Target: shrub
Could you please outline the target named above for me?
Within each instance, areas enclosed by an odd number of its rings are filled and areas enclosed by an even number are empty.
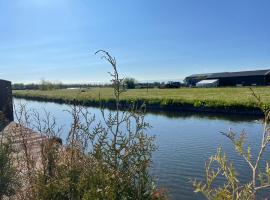
[[[106,199],[110,200],[127,199],[145,200],[158,199],[165,199],[167,195],[163,192],[161,193],[156,189],[153,178],[149,175],[149,170],[152,160],[152,153],[155,149],[154,141],[154,137],[149,136],[145,133],[150,126],[144,119],[145,114],[143,108],[132,107],[127,111],[120,112],[119,102],[121,93],[124,92],[123,83],[123,79],[119,78],[115,60],[106,51],[98,51],[104,54],[104,58],[113,66],[113,72],[111,73],[114,89],[115,99],[110,101],[116,103],[116,110],[106,112],[101,105],[101,111],[103,118],[103,122],[97,122],[94,116],[85,108],[75,105],[68,111],[72,118],[72,122],[65,145],[61,146],[55,139],[61,129],[57,128],[55,120],[49,113],[45,113],[45,119],[41,118],[37,112],[22,115],[26,117],[28,122],[22,124],[29,125],[29,122],[36,122],[33,126],[37,132],[45,134],[47,139],[42,141],[41,154],[42,167],[38,168],[31,164],[28,170],[32,172],[32,176],[27,176],[31,185],[32,199],[70,199],[74,200],[78,199]],[[25,157],[26,160],[32,161],[30,157]]]
[[[270,169],[268,161],[262,168],[261,159],[264,153],[267,146],[269,146],[270,140],[270,110],[267,110],[267,108],[261,101],[259,96],[255,94],[253,90],[251,90],[253,95],[257,101],[257,107],[261,108],[265,115],[263,122],[263,131],[262,135],[261,144],[258,155],[253,160],[252,157],[251,146],[246,147],[246,142],[247,136],[245,132],[241,132],[239,136],[231,130],[227,133],[223,133],[232,143],[236,151],[245,161],[251,170],[252,174],[251,175],[252,179],[248,183],[241,184],[238,179],[237,173],[232,163],[228,161],[227,155],[223,153],[221,148],[219,148],[216,155],[210,157],[210,159],[206,162],[205,177],[205,182],[198,182],[196,179],[193,183],[194,188],[196,193],[200,193],[204,195],[207,199],[212,200],[220,199],[229,200],[234,199],[239,200],[256,199],[258,192],[263,189],[270,188]],[[216,184],[218,178],[223,177],[223,184]],[[260,170],[264,168],[264,171]]]
[[[20,183],[18,180],[18,172],[14,165],[14,160],[13,156],[14,151],[13,151],[10,139],[6,138],[7,137],[3,138],[3,133],[1,133],[0,138],[1,136],[0,149],[0,198],[1,200],[5,197],[9,197],[15,194],[16,193],[16,189],[19,188]]]

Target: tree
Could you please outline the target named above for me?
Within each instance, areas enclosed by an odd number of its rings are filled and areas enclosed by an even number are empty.
[[[50,90],[59,89],[63,88],[63,84],[60,82],[55,82],[47,81],[43,79],[42,79],[40,83],[39,88],[41,90]]]
[[[124,80],[124,84],[127,88],[128,89],[134,89],[135,88],[136,80],[133,78],[125,78]]]

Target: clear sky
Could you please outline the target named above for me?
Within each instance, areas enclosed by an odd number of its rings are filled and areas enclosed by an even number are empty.
[[[270,68],[270,0],[264,0],[113,0],[0,0],[0,79],[6,79],[16,82],[38,82],[43,78],[49,80],[66,82],[107,82],[109,78],[106,72],[110,70],[110,66],[93,53],[101,48],[107,50],[117,58],[120,72],[125,76],[135,78],[139,80],[155,80],[182,79],[187,75],[195,73],[263,69]]]

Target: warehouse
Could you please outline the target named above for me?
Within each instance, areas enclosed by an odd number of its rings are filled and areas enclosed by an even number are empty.
[[[218,80],[218,86],[222,87],[229,86],[265,86],[270,85],[270,71],[269,69],[267,70],[263,70],[247,71],[233,72],[213,73],[192,75],[185,78],[185,82],[187,86],[196,86],[197,83],[203,80]]]

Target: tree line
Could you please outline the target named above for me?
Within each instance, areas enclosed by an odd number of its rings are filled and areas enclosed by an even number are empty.
[[[39,84],[33,83],[28,84],[20,83],[16,83],[12,84],[12,89],[15,90],[46,90],[65,89],[72,88],[85,89],[95,87],[101,87],[99,88],[106,87],[112,87],[114,86],[110,83],[106,83],[100,84],[96,83],[74,84],[69,84],[60,82],[56,82],[45,80],[41,80]],[[180,82],[176,82],[170,81],[166,83],[164,82],[150,82],[152,83],[144,82],[138,82],[136,79],[127,77],[123,81],[123,87],[127,89],[140,89],[161,88],[159,89],[166,88],[178,88],[186,86]]]
[[[12,84],[12,89],[15,90],[48,90],[59,89],[78,88],[82,88],[101,87],[112,87],[112,85],[110,84],[65,84],[60,82],[56,82],[44,80],[41,81],[41,82],[37,84],[35,83],[26,84],[22,83],[16,83]]]

